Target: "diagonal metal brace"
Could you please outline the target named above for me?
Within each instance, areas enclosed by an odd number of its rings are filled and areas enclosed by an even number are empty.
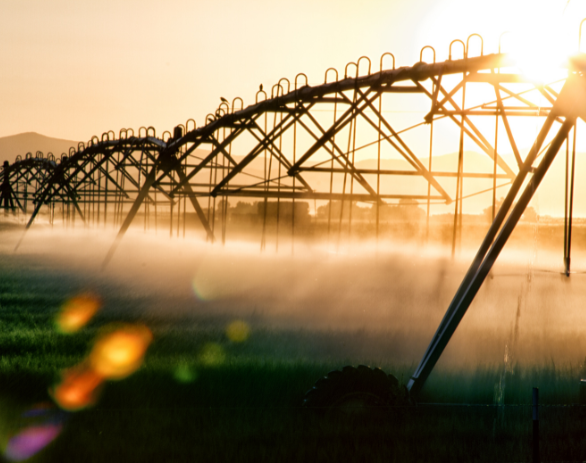
[[[575,123],[575,117],[570,117],[565,121],[553,140],[532,178],[524,190],[494,242],[492,238],[497,232],[516,196],[531,165],[528,161],[532,162],[538,149],[535,145],[523,167],[524,174],[517,177],[505,200],[506,204],[501,207],[474,261],[450,305],[417,369],[407,384],[407,388],[413,396],[419,392],[444,350],[481,286],[529,203],[558,152]],[[540,134],[541,145],[551,126],[547,121]],[[547,118],[552,122],[552,118]]]

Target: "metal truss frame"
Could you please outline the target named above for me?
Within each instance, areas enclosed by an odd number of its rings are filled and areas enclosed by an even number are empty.
[[[393,55],[382,55],[379,72],[371,72],[371,62],[366,56],[347,66],[343,78],[328,82],[332,69],[326,71],[325,84],[310,86],[304,73],[297,76],[293,84],[285,78],[273,87],[270,98],[261,86],[254,104],[245,108],[239,97],[230,104],[225,100],[206,120],[206,124],[198,129],[192,120],[157,139],[154,128],[141,128],[137,136],[130,130],[122,130],[117,138],[111,131],[73,149],[58,162],[40,155],[5,165],[0,174],[0,207],[27,213],[27,202],[31,196],[35,207],[27,223],[28,230],[44,204],[50,206],[54,218],[55,203],[62,203],[64,220],[73,220],[76,214],[86,223],[105,224],[109,213],[120,230],[105,260],[107,264],[118,244],[143,206],[145,229],[153,208],[156,223],[158,206],[169,204],[171,232],[175,205],[179,230],[182,202],[184,225],[188,198],[209,240],[215,241],[217,221],[222,225],[222,242],[226,234],[226,207],[218,209],[216,200],[232,197],[258,198],[265,202],[261,248],[265,242],[267,200],[277,199],[277,235],[280,202],[297,200],[342,201],[338,219],[328,207],[328,231],[336,218],[341,229],[345,204],[349,208],[348,231],[352,226],[352,210],[357,202],[367,202],[375,207],[378,238],[380,208],[397,199],[414,201],[427,206],[427,224],[432,204],[454,204],[452,254],[462,231],[463,201],[471,196],[492,192],[492,225],[424,356],[407,387],[414,395],[420,390],[564,142],[567,148],[564,254],[565,270],[569,276],[575,159],[576,119],[583,116],[577,101],[586,107],[586,84],[582,75],[586,60],[582,55],[568,63],[568,77],[552,86],[534,82],[513,70],[510,56],[500,54],[469,56],[469,41],[455,41],[450,46],[450,59],[436,64],[434,48],[424,47],[433,51],[434,63],[420,62],[410,67],[395,68]],[[442,119],[453,123],[458,143],[458,166],[452,171],[433,170],[434,128]],[[422,122],[401,128],[386,112],[396,94],[430,106]],[[511,120],[515,118],[543,118],[543,126],[530,152],[523,159]],[[491,160],[493,167],[490,172],[465,171],[465,145],[472,144]],[[416,177],[424,181],[420,192],[406,192],[390,181],[383,189],[380,178]],[[409,133],[428,129],[429,149],[423,152],[409,144]],[[408,169],[381,169],[384,152],[405,161]],[[469,179],[483,179],[493,184],[465,196],[463,185]],[[361,152],[376,153],[377,169],[360,165]],[[483,86],[483,101],[470,104],[471,86]],[[510,166],[500,154],[503,143],[510,146],[515,162]],[[508,186],[508,193],[499,210],[496,206],[496,190]],[[478,121],[489,116],[495,120],[494,130],[488,133]],[[452,59],[451,47],[459,42],[463,48],[463,59]],[[384,57],[393,58],[392,69],[383,69]],[[366,65],[369,70],[362,76],[359,71]],[[553,137],[548,134],[559,125]]]

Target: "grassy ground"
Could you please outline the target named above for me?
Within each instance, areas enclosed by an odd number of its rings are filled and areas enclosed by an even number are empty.
[[[394,364],[348,354],[347,358],[333,357],[303,346],[317,346],[325,337],[341,345],[348,333],[276,328],[257,328],[245,343],[231,343],[225,335],[226,317],[202,316],[169,320],[148,320],[155,337],[142,368],[134,375],[122,381],[107,383],[97,406],[68,416],[62,435],[30,461],[114,462],[183,461],[370,461],[530,461],[532,424],[529,404],[532,386],[539,386],[542,404],[569,404],[578,402],[578,383],[582,373],[580,365],[508,365],[490,365],[433,372],[433,388],[424,389],[417,407],[393,410],[390,414],[366,419],[328,421],[300,407],[305,392],[322,375],[347,364],[370,363],[396,375],[405,383],[415,365]],[[76,364],[86,356],[99,327],[113,321],[134,321],[133,311],[100,313],[85,329],[75,335],[58,334],[53,325],[54,316],[61,304],[81,286],[77,274],[36,268],[32,263],[13,266],[6,260],[0,269],[0,444],[26,422],[21,413],[33,404],[49,400],[47,392],[61,370]],[[585,415],[581,408],[544,406],[541,413],[542,461],[582,460],[586,454]],[[425,406],[424,402],[494,404],[499,395],[508,407],[466,406]],[[127,307],[140,303],[140,294],[119,292],[117,303]]]

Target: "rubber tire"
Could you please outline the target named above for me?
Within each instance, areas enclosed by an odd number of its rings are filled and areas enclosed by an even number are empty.
[[[402,407],[411,404],[406,388],[400,386],[398,380],[392,375],[388,375],[378,368],[372,369],[363,365],[356,367],[345,366],[341,371],[337,370],[330,372],[325,376],[317,381],[313,387],[306,393],[303,406],[325,415],[360,416],[370,415],[390,411],[391,407]]]

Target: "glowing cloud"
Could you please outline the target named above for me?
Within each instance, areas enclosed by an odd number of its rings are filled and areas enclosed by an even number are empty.
[[[59,331],[65,333],[72,333],[77,331],[87,324],[100,308],[102,304],[101,298],[91,293],[85,293],[74,297],[66,302],[62,307],[56,319],[56,324]]]

